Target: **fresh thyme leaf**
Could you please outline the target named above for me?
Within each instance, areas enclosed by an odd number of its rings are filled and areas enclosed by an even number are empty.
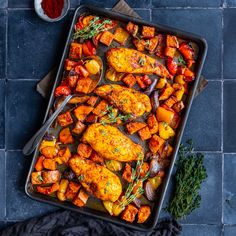
[[[90,21],[88,26],[87,26],[82,29],[77,29],[73,36],[74,40],[75,39],[81,38],[85,40],[93,37],[97,35],[97,34],[106,30],[106,25],[112,23],[111,20],[108,19],[104,20],[100,23],[98,20],[101,19],[98,17],[96,17]]]
[[[204,155],[200,153],[194,153],[193,145],[192,141],[188,141],[187,145],[181,145],[178,153],[179,159],[177,163],[177,168],[175,176],[175,189],[171,200],[168,205],[167,210],[175,219],[179,219],[183,218],[188,215],[194,210],[200,206],[201,197],[199,193],[200,188],[202,183],[207,177],[206,170],[203,163]]]
[[[80,181],[84,179],[84,175],[79,175],[78,178],[79,182]]]
[[[43,179],[41,175],[38,175],[37,177],[39,181],[43,182]]]
[[[114,147],[114,151],[115,153],[120,152],[120,149],[116,147],[115,149]]]
[[[145,59],[141,57],[138,62],[141,66],[144,66],[145,62]]]
[[[186,63],[182,56],[179,56],[178,61],[179,65],[182,65],[186,67]]]

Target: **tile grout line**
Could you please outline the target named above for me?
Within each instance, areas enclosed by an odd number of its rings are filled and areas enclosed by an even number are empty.
[[[222,207],[222,213],[221,220],[223,227],[224,225],[224,154],[222,154],[222,192],[221,196],[222,200],[222,205],[221,203]]]

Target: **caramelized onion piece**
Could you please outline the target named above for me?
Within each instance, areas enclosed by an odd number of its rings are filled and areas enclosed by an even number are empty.
[[[151,97],[152,112],[153,110],[154,114],[159,106],[159,96],[158,91],[154,91],[154,92]]]
[[[157,159],[155,158],[153,158],[150,163],[150,167],[149,172],[150,174],[149,175],[151,178],[155,176],[158,172],[160,170],[160,166]]]
[[[150,182],[148,181],[147,181],[144,183],[144,187],[145,195],[149,201],[154,201],[156,198],[156,194]]]

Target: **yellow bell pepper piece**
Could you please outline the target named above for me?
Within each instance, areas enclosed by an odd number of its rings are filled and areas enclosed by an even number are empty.
[[[159,135],[162,139],[166,140],[174,136],[175,135],[175,131],[165,122],[160,122],[159,125]]]

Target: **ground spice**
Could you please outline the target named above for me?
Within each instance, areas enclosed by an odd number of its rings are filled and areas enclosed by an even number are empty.
[[[41,4],[42,7],[46,15],[51,18],[56,18],[60,16],[62,12],[62,10],[64,6],[64,0],[43,0]]]

